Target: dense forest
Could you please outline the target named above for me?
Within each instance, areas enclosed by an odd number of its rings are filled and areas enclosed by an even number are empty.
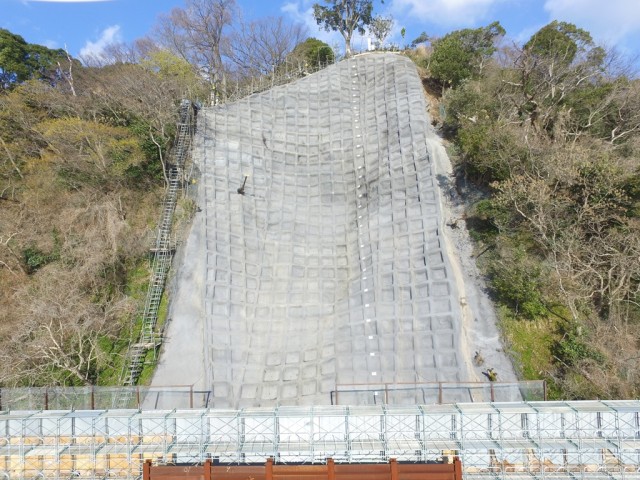
[[[131,44],[112,45],[101,57],[74,59],[65,51],[34,45],[6,30],[0,30],[0,386],[115,384],[129,341],[136,336],[148,272],[148,247],[157,221],[166,178],[167,160],[181,98],[190,98],[206,104],[215,100],[226,85],[274,74],[290,64],[313,66],[333,59],[334,53],[326,44],[307,37],[305,30],[280,18],[242,23],[233,0],[190,1],[160,19],[150,35]],[[476,242],[476,256],[498,306],[502,333],[523,378],[549,380],[555,398],[630,398],[640,392],[640,85],[627,60],[594,44],[589,33],[569,23],[551,22],[522,45],[506,42],[504,29],[496,22],[482,28],[459,30],[436,39],[424,34],[402,52],[416,61],[431,99],[434,122],[448,143],[456,166],[458,186],[469,207],[464,220]]]

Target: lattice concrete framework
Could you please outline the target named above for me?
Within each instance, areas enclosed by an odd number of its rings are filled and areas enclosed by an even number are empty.
[[[190,295],[204,300],[205,389],[212,389],[215,407],[327,404],[335,384],[458,381],[471,380],[458,337],[461,329],[458,299],[442,243],[436,185],[426,140],[429,127],[423,90],[414,65],[406,57],[390,54],[373,54],[353,58],[287,85],[232,103],[199,112],[199,138],[193,155],[203,174],[200,183],[202,212],[195,222],[203,222],[206,233],[202,246],[187,252],[186,256],[207,263],[202,295]],[[423,400],[408,391],[405,403],[414,404]],[[247,176],[244,194],[237,193]],[[173,377],[164,383],[185,381]]]
[[[0,412],[0,478],[138,478],[141,474],[144,460],[193,464],[212,458],[224,463],[262,463],[270,456],[278,463],[323,463],[330,457],[338,463],[386,462],[391,458],[411,462],[424,462],[443,456],[460,455],[465,479],[488,479],[527,478],[640,480],[640,401],[589,402],[551,402],[468,404],[401,407],[340,407],[334,406],[259,408],[239,410],[199,410],[139,411],[134,410],[9,412]]]

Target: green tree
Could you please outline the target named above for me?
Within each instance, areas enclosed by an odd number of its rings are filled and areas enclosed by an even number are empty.
[[[569,23],[555,21],[536,32],[525,45],[516,59],[512,77],[505,82],[520,98],[513,98],[522,121],[528,121],[538,131],[553,135],[565,135],[566,131],[563,124],[566,119],[564,106],[571,95],[578,91],[597,84],[603,75],[603,66],[606,55],[603,49],[595,45],[589,33]]]
[[[414,48],[418,45],[422,43],[426,43],[431,41],[431,39],[429,35],[425,32],[421,32],[421,34],[411,42],[411,47]]]
[[[538,56],[558,61],[564,64],[569,64],[574,61],[578,52],[594,44],[591,35],[586,31],[566,22],[559,22],[554,20],[534,34],[524,46],[525,51],[527,51]]]
[[[335,55],[332,48],[324,42],[315,38],[307,38],[304,42],[298,43],[287,59],[294,62],[299,62],[303,67],[313,69],[317,68],[328,63],[333,63],[335,60]]]
[[[33,77],[41,80],[45,80],[52,84],[57,84],[63,77],[63,73],[61,70],[61,62],[66,61],[70,58],[63,49],[59,49],[53,50],[43,46],[35,44],[28,44],[28,61]]]
[[[27,63],[28,53],[27,42],[20,36],[12,33],[5,29],[0,29],[0,88],[6,89],[16,82],[21,82],[29,78],[30,70]]]
[[[345,56],[348,57],[352,55],[352,48],[351,44],[353,33],[357,32],[363,35],[367,26],[372,23],[373,0],[324,0],[327,5],[324,6],[317,3],[313,5],[314,13],[313,13],[318,25],[322,25],[326,31],[337,31],[342,35],[345,41]]]
[[[66,52],[60,49],[55,50],[35,44],[27,43],[20,35],[16,35],[7,30],[0,28],[0,89],[5,90],[13,85],[31,79],[46,80],[54,86],[60,79],[64,78],[64,74],[61,70],[60,63],[68,58]]]
[[[542,294],[542,286],[544,282],[543,272],[541,266],[530,259],[522,246],[505,254],[505,258],[499,258],[491,265],[489,272],[491,287],[498,301],[512,308],[516,315],[521,315],[527,318],[532,319],[544,315],[546,311]]]
[[[60,69],[60,62],[67,59],[66,51],[60,49],[54,50],[40,45],[27,43],[24,38],[5,29],[0,29],[0,89],[5,90],[15,84],[30,79],[48,80],[53,85],[64,76]]]
[[[504,35],[505,31],[498,21],[487,26],[476,29],[465,29],[452,32],[433,42],[433,53],[431,59],[431,75],[444,86],[456,87],[461,84],[464,80],[481,75],[486,61],[495,51],[495,42],[498,37]]]
[[[204,79],[200,76],[195,68],[189,62],[167,50],[159,49],[150,53],[138,63],[148,72],[156,74],[159,80],[169,83],[174,91],[178,85],[185,90],[182,94],[192,99],[200,98],[205,99],[207,94],[207,90]]]

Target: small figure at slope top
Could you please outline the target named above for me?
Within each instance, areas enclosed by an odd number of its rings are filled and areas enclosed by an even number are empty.
[[[497,381],[497,372],[492,368],[490,368],[486,371],[481,373],[487,377],[490,382],[494,382]]]

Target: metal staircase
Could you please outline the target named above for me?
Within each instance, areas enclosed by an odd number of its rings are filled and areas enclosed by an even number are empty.
[[[144,366],[147,355],[150,350],[155,351],[162,341],[161,337],[156,328],[160,305],[175,248],[171,241],[171,235],[174,213],[182,181],[183,167],[190,151],[192,134],[194,129],[194,121],[193,108],[191,102],[183,100],[180,107],[180,120],[177,126],[176,141],[175,146],[170,157],[171,165],[168,172],[168,186],[165,196],[162,214],[155,242],[150,251],[152,256],[151,275],[142,318],[142,328],[137,342],[130,345],[125,365],[121,374],[120,385],[127,386],[135,386]],[[131,400],[132,392],[126,389],[114,399],[114,407],[127,408]]]

